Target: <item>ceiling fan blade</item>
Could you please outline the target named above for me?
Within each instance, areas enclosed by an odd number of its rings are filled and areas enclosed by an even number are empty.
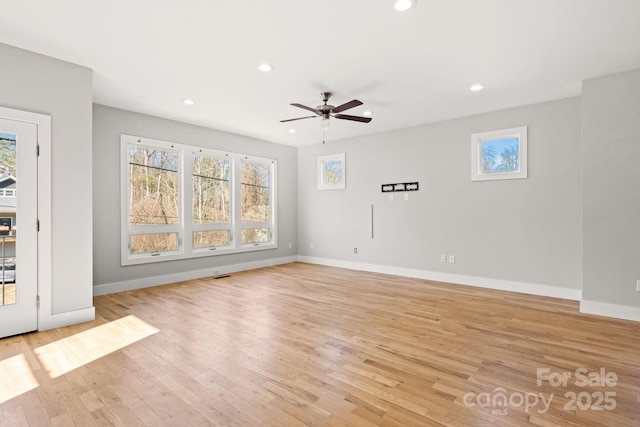
[[[279,122],[288,122],[298,120],[310,118],[315,118],[318,116],[305,116],[307,117],[302,117],[290,119],[282,120]]]
[[[340,119],[347,120],[356,121],[365,123],[369,123],[372,119],[371,117],[366,117],[356,116],[350,115],[338,114],[334,116],[336,119]]]
[[[318,114],[318,111],[315,109],[301,104],[295,103],[291,103],[290,105],[298,107],[306,110],[311,111],[317,114]]]
[[[333,113],[338,113],[358,106],[364,104],[360,101],[355,99],[353,100],[348,102],[334,108],[332,110]]]

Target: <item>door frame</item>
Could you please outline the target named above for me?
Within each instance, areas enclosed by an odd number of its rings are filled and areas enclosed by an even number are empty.
[[[51,116],[43,114],[7,108],[0,106],[0,118],[30,123],[37,125],[37,139],[38,149],[37,176],[38,194],[37,198],[39,229],[37,240],[37,290],[39,297],[39,305],[37,309],[37,318],[38,330],[47,329],[52,320],[52,248],[52,202],[51,178],[52,174],[51,167]]]

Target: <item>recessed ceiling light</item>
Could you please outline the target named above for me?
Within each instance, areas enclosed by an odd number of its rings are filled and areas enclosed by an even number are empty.
[[[273,70],[273,66],[267,63],[263,63],[258,66],[258,69],[263,72],[269,72]]]
[[[183,99],[182,102],[186,105],[194,105],[195,103],[195,101],[191,99]]]
[[[469,88],[470,90],[475,92],[483,90],[485,87],[484,85],[480,84],[474,84]]]
[[[296,129],[289,129],[289,133],[296,133]]]
[[[394,7],[396,11],[406,11],[416,6],[416,0],[396,0],[394,4]]]
[[[368,110],[367,110],[362,113],[364,117],[365,116],[372,116],[372,112]]]

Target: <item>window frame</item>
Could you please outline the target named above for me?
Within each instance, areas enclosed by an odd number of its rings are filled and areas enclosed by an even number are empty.
[[[526,126],[493,131],[471,134],[471,177],[472,181],[502,180],[509,179],[522,179],[527,178],[527,170],[528,166],[527,161],[527,126]],[[495,172],[486,173],[482,171],[482,143],[486,141],[492,141],[505,139],[510,138],[518,138],[518,161],[519,171]]]
[[[197,223],[193,222],[193,182],[190,180],[188,187],[192,191],[186,191],[189,195],[188,199],[185,203],[185,210],[188,210],[190,221],[186,221],[186,229],[185,236],[189,236],[192,252],[200,254],[213,255],[233,249],[233,237],[234,200],[235,200],[233,187],[235,164],[231,155],[220,151],[201,148],[196,149],[192,150],[189,160],[189,177],[193,177],[193,158],[196,156],[203,156],[229,160],[229,167],[230,171],[229,176],[229,189],[230,195],[229,218],[229,222],[207,223]],[[205,232],[207,231],[229,231],[229,244],[225,245],[197,248],[193,247],[193,232]]]
[[[242,243],[242,233],[244,230],[268,228],[270,231],[269,240],[273,239],[273,228],[269,226],[275,214],[273,199],[271,199],[269,209],[269,221],[242,221],[241,215],[242,203],[241,199],[238,204],[239,212],[239,220],[240,224],[239,237],[240,242],[243,247],[257,247],[266,243],[264,242],[256,242]],[[238,194],[241,194],[242,188],[241,190],[242,182],[241,178],[242,170],[242,164],[244,161],[261,164],[265,166],[269,166],[269,160],[259,160],[255,158],[250,158],[246,156],[240,161],[239,167],[240,171],[240,177],[239,182],[240,186]],[[273,173],[271,173],[269,186],[270,196],[273,194]]]
[[[247,252],[277,248],[277,160],[268,158],[224,151],[192,145],[171,142],[125,134],[121,134],[120,160],[121,224],[121,265],[123,266],[237,253]],[[129,225],[128,170],[128,151],[130,146],[139,146],[177,151],[179,155],[178,165],[178,224],[140,225]],[[229,160],[230,222],[199,224],[193,222],[193,186],[192,177],[194,156],[205,156]],[[241,221],[241,161],[249,161],[269,165],[270,181],[270,192],[269,221],[256,223],[271,229],[268,242],[246,244],[242,243],[242,231],[248,224]],[[131,254],[129,244],[131,235],[142,234],[171,233],[177,233],[178,244],[176,251]],[[215,231],[218,230],[229,230],[229,245],[199,248],[193,248],[193,233],[203,231]]]
[[[124,181],[121,190],[124,203],[124,208],[122,212],[122,224],[126,226],[126,239],[123,240],[123,248],[126,248],[128,258],[133,260],[147,257],[174,256],[180,254],[182,245],[180,230],[180,226],[183,221],[183,209],[180,208],[183,203],[183,182],[180,170],[183,168],[183,159],[180,150],[176,148],[174,144],[158,141],[154,144],[143,142],[141,138],[137,138],[137,142],[133,143],[129,142],[122,147]],[[178,206],[177,213],[178,218],[175,224],[159,224],[133,225],[129,224],[129,208],[128,204],[129,198],[128,190],[129,150],[129,146],[134,146],[162,150],[176,153],[178,157],[177,162],[177,190],[178,188],[177,202]],[[131,236],[138,235],[150,235],[154,234],[176,234],[176,250],[158,252],[158,251],[139,253],[135,254],[130,251]]]
[[[317,157],[317,186],[318,190],[342,190],[346,188],[346,157],[345,153],[338,153],[336,154],[321,156]],[[339,162],[342,176],[342,180],[339,182],[331,184],[325,182],[326,176],[326,164],[330,162]]]

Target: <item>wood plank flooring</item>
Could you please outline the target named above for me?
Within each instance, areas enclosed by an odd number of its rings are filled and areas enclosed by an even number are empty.
[[[300,426],[640,426],[640,323],[580,314],[576,302],[297,263],[238,273],[222,279],[208,278],[94,298],[97,321],[0,340],[0,426]],[[591,385],[583,384],[582,367],[590,375]],[[559,380],[566,371],[570,375],[564,384]]]

